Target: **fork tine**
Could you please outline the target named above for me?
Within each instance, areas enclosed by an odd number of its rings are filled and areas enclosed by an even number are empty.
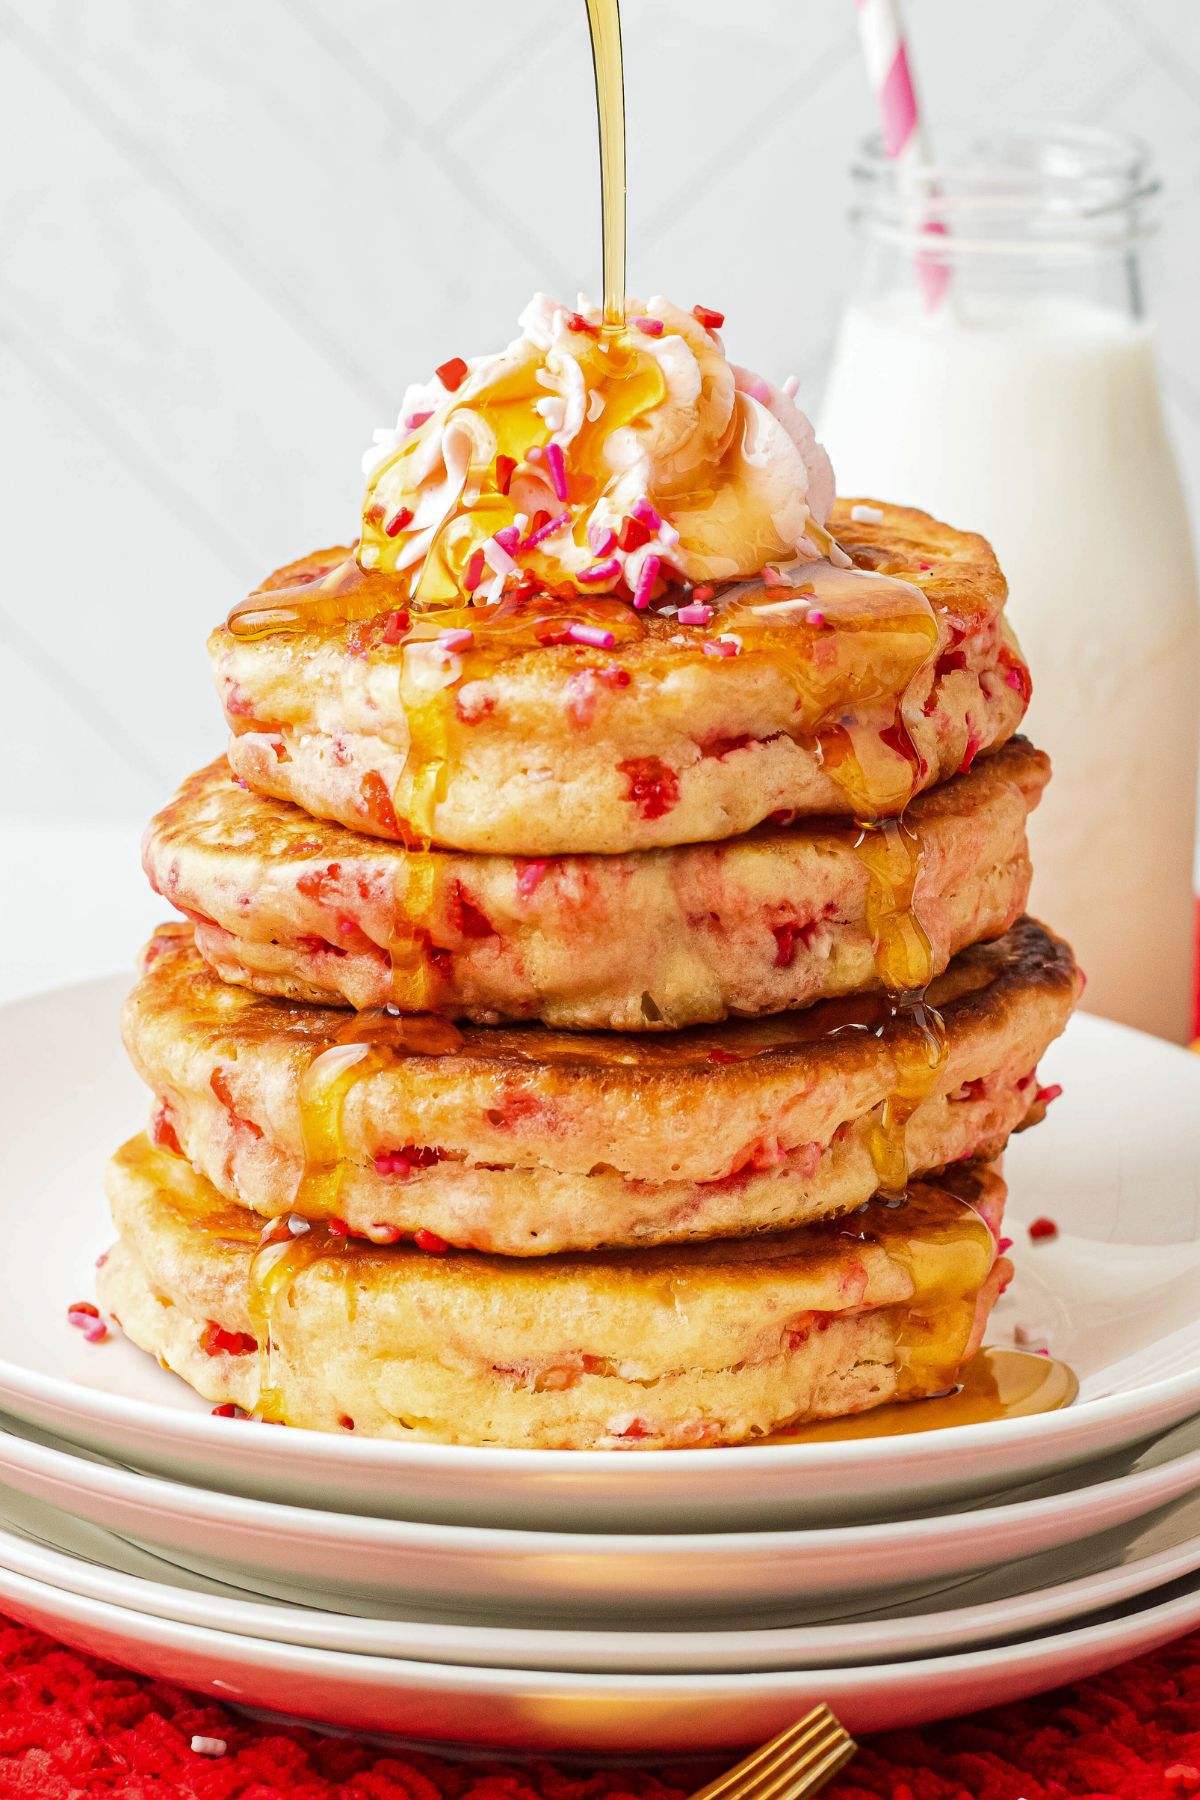
[[[795,1749],[817,1732],[826,1730],[827,1708],[819,1705],[794,1724],[761,1746],[733,1767],[691,1796],[689,1800],[727,1800],[734,1794],[740,1795],[756,1779],[764,1776]]]
[[[819,1764],[832,1752],[840,1750],[847,1741],[847,1735],[832,1716],[816,1733],[786,1755],[782,1761],[774,1764],[769,1774],[756,1774],[736,1790],[736,1800],[783,1800],[799,1786],[804,1791],[807,1771]]]
[[[793,1780],[799,1770],[815,1759],[819,1759],[833,1746],[849,1746],[849,1754],[855,1746],[827,1706],[818,1705],[800,1720],[692,1796],[690,1800],[744,1800],[763,1791],[771,1792],[783,1782]]]
[[[833,1743],[821,1758],[799,1771],[793,1784],[781,1793],[778,1800],[808,1800],[822,1789],[845,1764],[849,1762],[856,1752],[857,1744],[843,1733],[842,1739]]]

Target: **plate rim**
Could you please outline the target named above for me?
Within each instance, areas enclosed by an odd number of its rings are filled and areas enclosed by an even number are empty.
[[[644,1645],[665,1657],[669,1648],[688,1643],[699,1632],[724,1655],[764,1648],[775,1655],[808,1654],[788,1647],[799,1640],[828,1638],[832,1650],[853,1633],[878,1632],[890,1625],[901,1634],[910,1616],[899,1611],[893,1619],[862,1622],[852,1619],[728,1629],[703,1623],[673,1632],[608,1629],[594,1624],[574,1632],[569,1627],[431,1620],[384,1619],[325,1610],[295,1602],[273,1605],[248,1589],[244,1595],[207,1592],[93,1560],[51,1540],[27,1534],[0,1517],[0,1569],[94,1603],[163,1619],[180,1626],[297,1645],[301,1648],[456,1666],[505,1667],[502,1661],[480,1664],[469,1659],[470,1640],[504,1643],[523,1652],[518,1667],[527,1673],[553,1664],[526,1660],[537,1655],[562,1656],[558,1642],[575,1636],[599,1647],[598,1654],[615,1660]],[[883,1641],[845,1654],[907,1661],[983,1648],[1006,1635],[1030,1636],[1133,1601],[1190,1576],[1200,1579],[1200,1529],[1173,1547],[1041,1588],[1036,1587],[979,1605],[944,1606],[920,1617],[921,1626],[940,1626],[944,1634],[954,1619],[986,1622],[956,1648],[947,1641],[940,1649],[887,1652]],[[396,1629],[430,1634],[423,1649],[314,1642],[290,1636],[278,1637],[270,1626],[290,1618],[301,1628],[331,1624],[385,1636]],[[595,1667],[577,1673],[663,1674],[677,1671],[635,1663],[613,1668]],[[1040,1600],[1050,1611],[1031,1624],[1008,1616]],[[766,1673],[766,1669],[736,1666],[728,1669],[706,1664],[705,1673]],[[199,1614],[226,1607],[235,1619],[228,1626]],[[111,1527],[91,1526],[107,1538],[123,1541]],[[94,1591],[84,1593],[77,1584],[81,1573]],[[835,1661],[816,1667],[848,1667],[851,1663]],[[13,1554],[24,1561],[25,1568],[13,1568]],[[145,1596],[160,1597],[157,1605],[145,1605]],[[227,1584],[210,1577],[214,1589]],[[172,1609],[181,1604],[191,1618]]]
[[[1086,1493],[1144,1491],[1194,1473],[1200,1487],[1200,1445],[1150,1468],[1050,1494],[981,1507],[933,1509],[920,1517],[901,1520],[869,1519],[838,1526],[822,1525],[707,1532],[569,1532],[433,1520],[407,1520],[306,1506],[199,1487],[192,1482],[149,1474],[104,1459],[77,1455],[73,1447],[39,1443],[0,1427],[0,1478],[6,1468],[23,1467],[35,1477],[81,1485],[80,1469],[90,1472],[89,1488],[105,1492],[112,1501],[175,1518],[193,1519],[202,1511],[212,1523],[256,1534],[278,1535],[281,1513],[293,1528],[286,1534],[293,1543],[318,1542],[326,1548],[353,1536],[357,1549],[452,1551],[459,1545],[475,1554],[574,1555],[618,1562],[636,1556],[778,1554],[803,1548],[811,1554],[845,1552],[852,1546],[905,1548],[926,1538],[933,1527],[942,1527],[942,1540],[953,1542],[987,1531],[1044,1521]],[[1170,1492],[1144,1509],[1146,1513],[1181,1496]]]

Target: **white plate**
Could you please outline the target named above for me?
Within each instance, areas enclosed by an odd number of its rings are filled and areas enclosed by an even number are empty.
[[[558,1530],[704,1530],[878,1516],[899,1505],[958,1500],[1066,1468],[1162,1430],[1200,1408],[1200,1327],[1194,1303],[1200,1219],[1200,1058],[1141,1034],[1080,1016],[1045,1061],[1046,1078],[1062,1081],[1068,1091],[1044,1127],[1016,1141],[1008,1159],[1017,1212],[1047,1212],[1092,1246],[1061,1240],[1029,1249],[999,1333],[1026,1314],[1080,1370],[1082,1401],[1066,1413],[887,1440],[659,1453],[517,1451],[337,1438],[211,1419],[204,1403],[125,1341],[90,1347],[64,1323],[66,1305],[92,1291],[94,1256],[109,1239],[100,1184],[106,1156],[146,1118],[146,1097],[119,1050],[116,1019],[124,983],[107,979],[0,1007],[0,1061],[10,1073],[0,1094],[8,1204],[0,1212],[0,1406],[21,1419],[148,1470],[250,1495],[382,1516],[542,1526]]]
[[[384,1607],[360,1602],[352,1613],[320,1610],[320,1598],[293,1588],[286,1603],[203,1577],[51,1507],[9,1493],[0,1512],[0,1568],[97,1601],[186,1625],[319,1649],[470,1666],[628,1673],[701,1672],[833,1667],[937,1655],[1038,1632],[1095,1613],[1200,1571],[1200,1494],[1175,1503],[1148,1520],[936,1589],[920,1599],[819,1622],[762,1628],[752,1620],[740,1629],[614,1631],[560,1630],[388,1617]]]
[[[1139,1517],[1200,1487],[1200,1421],[1191,1422],[1148,1448],[1130,1469],[1124,1457],[1111,1464],[1111,1478],[1078,1488],[1070,1475],[1054,1477],[1014,1504],[885,1522],[771,1532],[651,1535],[566,1534],[386,1520],[266,1503],[147,1476],[32,1437],[0,1432],[0,1478],[8,1486],[164,1553],[177,1563],[244,1585],[282,1581],[340,1597],[370,1597],[499,1623],[538,1619],[560,1623],[704,1619],[714,1626],[750,1609],[774,1621],[815,1596],[887,1593],[1049,1550]]]
[[[914,1724],[1015,1700],[1114,1666],[1200,1624],[1200,1579],[1193,1578],[1076,1628],[1020,1643],[913,1662],[746,1674],[618,1675],[457,1667],[287,1645],[180,1624],[88,1599],[0,1568],[0,1604],[6,1614],[46,1630],[70,1645],[222,1700],[329,1725],[417,1740],[490,1745],[506,1749],[552,1752],[689,1753],[766,1740],[818,1701],[826,1701],[855,1733]]]

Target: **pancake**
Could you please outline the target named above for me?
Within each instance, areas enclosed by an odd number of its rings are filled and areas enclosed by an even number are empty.
[[[948,1050],[935,1073],[926,1028],[908,1011],[893,1017],[882,997],[828,1001],[802,1012],[659,1035],[569,1033],[537,1025],[462,1027],[424,1016],[359,1015],[259,998],[220,981],[204,964],[185,925],[163,927],[144,953],[144,970],[125,1008],[123,1036],[133,1064],[156,1096],[152,1136],[181,1150],[223,1195],[267,1216],[335,1217],[357,1232],[387,1237],[427,1232],[455,1245],[517,1256],[774,1231],[856,1207],[880,1186],[879,1167],[898,1131],[883,1110],[896,1093],[918,1100],[907,1127],[908,1168],[921,1173],[970,1156],[991,1157],[1040,1107],[1034,1066],[1069,1015],[1079,982],[1069,948],[1025,919],[1002,938],[961,952],[929,992],[944,1014]]]
[[[620,600],[545,595],[421,615],[408,624],[395,578],[361,574],[346,548],[317,553],[274,574],[261,591],[277,608],[214,631],[209,644],[217,686],[231,730],[230,766],[256,790],[378,837],[514,856],[608,853],[727,838],[778,814],[897,815],[913,794],[957,773],[1014,735],[1029,699],[1028,673],[1001,614],[1007,587],[988,543],[907,508],[882,507],[882,523],[855,521],[845,500],[834,510],[833,526],[864,577],[812,563],[798,571],[816,592],[750,582],[715,598],[712,622],[686,625],[660,608],[638,613]],[[558,641],[569,620],[614,635],[610,649]],[[450,652],[427,640],[442,626],[473,630],[471,647]],[[314,624],[323,605],[338,617]]]
[[[526,1447],[681,1447],[746,1441],[801,1421],[840,1415],[949,1388],[979,1342],[993,1300],[1011,1271],[994,1249],[1004,1184],[988,1169],[960,1170],[940,1184],[915,1184],[905,1205],[873,1203],[849,1221],[751,1241],[544,1259],[535,1264],[463,1251],[432,1257],[412,1248],[350,1245],[317,1227],[255,1253],[259,1222],[227,1204],[177,1156],[151,1147],[143,1137],[125,1146],[111,1163],[108,1188],[119,1241],[99,1269],[98,1295],[130,1338],[213,1402],[231,1402],[299,1426],[380,1436]]]
[[[223,758],[189,778],[147,829],[142,856],[153,887],[193,921],[198,951],[223,979],[288,999],[361,1008],[398,1004],[485,1023],[528,1018],[571,1028],[657,1030],[806,1006],[817,1000],[877,988],[868,869],[855,850],[856,828],[827,822],[785,828],[767,826],[721,844],[537,861],[434,851],[424,871],[406,850],[326,822],[237,786]],[[1024,908],[1031,876],[1024,828],[1049,776],[1048,759],[1019,738],[969,773],[918,798],[906,814],[905,860],[921,858],[917,905],[936,973],[965,945],[1006,932]],[[405,957],[402,979],[394,979],[391,944],[420,946],[418,977]]]

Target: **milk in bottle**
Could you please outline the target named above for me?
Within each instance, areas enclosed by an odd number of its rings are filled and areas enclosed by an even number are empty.
[[[1085,1007],[1176,1039],[1187,1031],[1191,972],[1193,851],[1200,716],[1200,611],[1187,517],[1160,406],[1152,328],[1144,315],[1138,255],[1151,188],[1140,148],[1106,133],[1067,132],[959,144],[947,166],[898,187],[895,171],[869,143],[856,171],[865,278],[843,318],[820,426],[843,492],[913,504],[990,538],[1009,580],[1008,613],[1032,670],[1034,693],[1025,730],[1053,759],[1054,779],[1030,826],[1035,878],[1030,906],[1071,939],[1090,978]],[[933,252],[950,266],[945,294],[931,309],[916,260]]]

